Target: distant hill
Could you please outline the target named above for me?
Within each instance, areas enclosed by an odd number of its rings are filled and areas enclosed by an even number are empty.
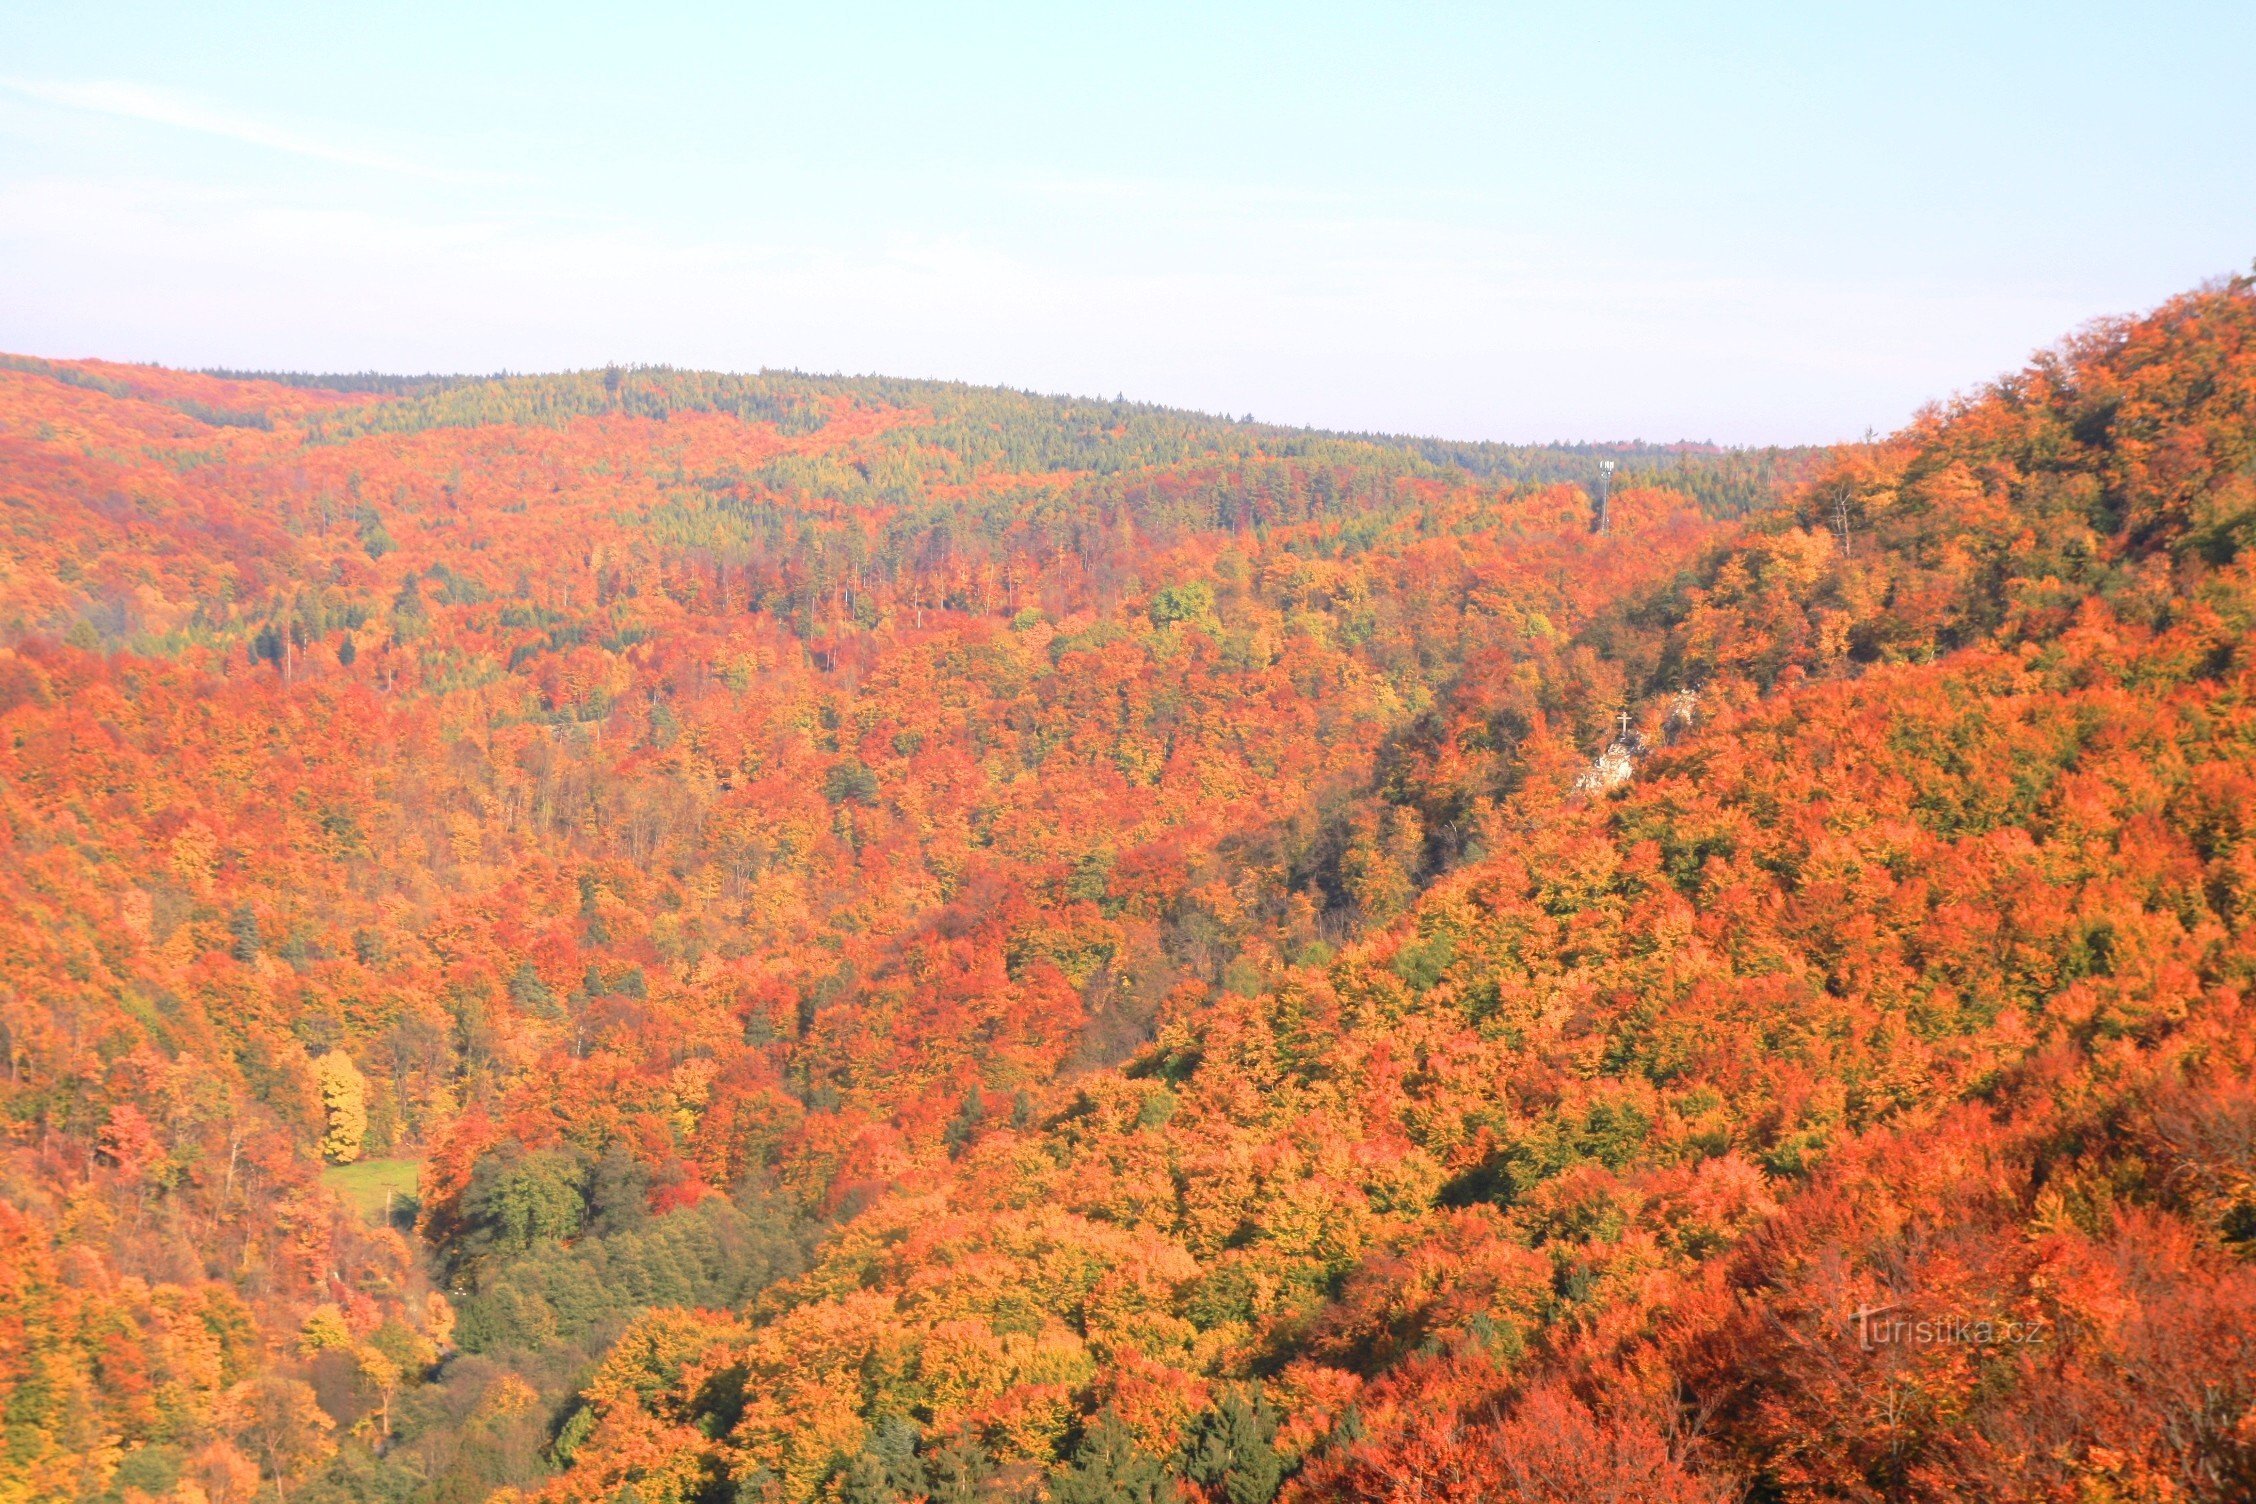
[[[791,371],[764,371],[753,378],[640,366],[548,376],[392,376],[370,373],[322,375],[214,370],[202,374],[325,390],[425,397],[426,403],[383,410],[385,422],[452,424],[493,421],[550,421],[620,409],[656,416],[676,410],[731,412],[741,417],[789,423],[791,413],[812,413],[822,398],[843,396],[882,407],[919,406],[939,417],[937,431],[919,437],[956,446],[977,431],[947,422],[961,415],[992,427],[1024,430],[1007,460],[1020,468],[1079,468],[1084,457],[1098,470],[1258,448],[1268,453],[1314,452],[1330,440],[1404,450],[1434,465],[1521,484],[1594,483],[1600,459],[1615,460],[1623,483],[1671,484],[1720,515],[1738,515],[1775,499],[1828,452],[1821,446],[1728,448],[1700,442],[1511,444],[1273,427],[1145,404],[1058,397],[943,382],[813,376]],[[1126,446],[1102,442],[1104,435],[1135,420],[1144,441]],[[998,448],[994,438],[973,439],[981,453]]]

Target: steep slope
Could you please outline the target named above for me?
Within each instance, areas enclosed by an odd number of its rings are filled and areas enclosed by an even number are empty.
[[[1004,1124],[1050,1113],[1060,1080],[1140,1049],[1163,1006],[1256,991],[1402,906],[1478,834],[1381,794],[1380,755],[1474,655],[1513,661],[1593,728],[1613,687],[1567,646],[1598,605],[1701,548],[1718,526],[1676,492],[1628,489],[1620,544],[1594,544],[1573,488],[1481,483],[1395,447],[1254,428],[1153,409],[894,383],[621,371],[485,381],[244,379],[15,359],[1,371],[0,782],[6,1231],[16,1270],[0,1331],[6,1485],[30,1497],[275,1488],[456,1498],[547,1472],[593,1360],[643,1306],[743,1301],[828,1227]],[[1709,509],[1743,510],[1743,457],[1717,457]],[[416,1214],[383,1199],[426,1159]],[[1587,457],[1520,453],[1522,469]]]
[[[1648,691],[1700,686],[1699,723],[1609,796],[1572,796],[1578,764],[1508,664],[1476,658],[1400,755],[1395,809],[1481,802],[1486,854],[1438,885],[1390,930],[1260,992],[1171,1010],[1153,1047],[1030,1120],[977,1135],[945,1175],[912,1173],[740,1316],[654,1314],[612,1352],[566,1431],[573,1464],[554,1497],[1010,1497],[1047,1473],[1053,1499],[1164,1497],[1171,1477],[1210,1498],[1656,1498],[2242,1498],[2256,1478],[2250,977],[2251,542],[2256,516],[2256,297],[2242,280],[2105,329],[1817,478],[1800,510],[1589,621],[1578,649]]]

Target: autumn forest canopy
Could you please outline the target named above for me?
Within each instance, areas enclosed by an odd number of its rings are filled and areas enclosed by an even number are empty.
[[[930,382],[634,368],[495,377],[303,376],[0,358],[0,1504],[531,1504],[1411,1501],[2246,1500],[2256,1488],[2256,281],[2238,277],[2084,332],[1890,436],[1828,449],[1451,445]]]

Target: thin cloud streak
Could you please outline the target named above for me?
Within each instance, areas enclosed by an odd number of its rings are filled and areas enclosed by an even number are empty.
[[[122,81],[71,82],[48,80],[0,79],[0,87],[28,99],[55,107],[125,119],[221,138],[301,157],[408,176],[445,181],[471,181],[472,176],[433,168],[392,154],[340,145],[292,131],[185,95]]]

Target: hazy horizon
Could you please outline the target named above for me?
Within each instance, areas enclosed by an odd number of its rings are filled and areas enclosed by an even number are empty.
[[[1697,436],[1598,435],[1527,440],[1478,439],[1453,434],[1298,424],[1148,400],[1131,393],[1052,391],[943,377],[905,376],[883,371],[819,371],[780,367],[742,369],[673,366],[657,362],[618,361],[589,366],[461,371],[251,369],[183,365],[13,350],[0,351],[0,358],[41,360],[55,363],[94,362],[243,381],[272,380],[299,386],[341,389],[328,383],[395,382],[460,383],[571,375],[611,369],[850,382],[895,382],[960,387],[1065,403],[1117,403],[1234,424],[1244,423],[1330,437],[1433,442],[1446,445],[1609,450],[1709,450],[1823,447],[1816,445],[1755,440],[1728,443]]]
[[[937,16],[901,7],[837,16],[691,6],[630,24],[571,9],[402,7],[355,17],[256,5],[104,12],[29,3],[0,22],[0,346],[42,355],[242,369],[536,371],[643,362],[689,368],[861,371],[1043,392],[1105,393],[1290,426],[1528,443],[1659,435],[1729,444],[1829,442],[1897,426],[1923,402],[1979,386],[2069,329],[2246,267],[2256,244],[2256,106],[2232,75],[2256,38],[2256,15],[2223,6],[1925,9],[1819,15],[1765,5],[1699,18],[1648,5],[1555,15],[1447,8],[1377,17],[1350,7],[1181,9],[1102,18],[1007,6]]]

